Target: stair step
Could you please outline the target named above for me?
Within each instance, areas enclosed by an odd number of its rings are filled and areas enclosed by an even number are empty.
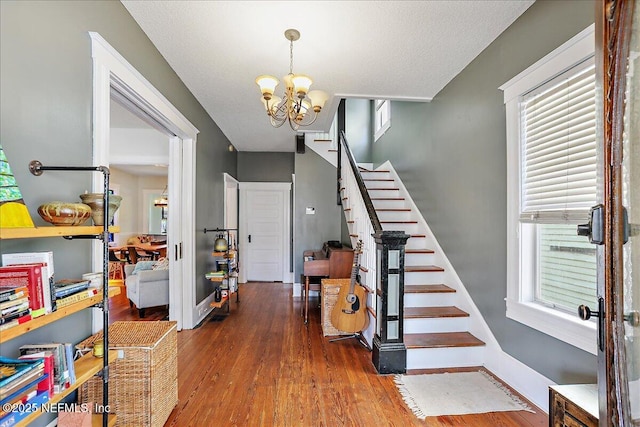
[[[367,187],[367,190],[370,191],[399,191],[399,188],[395,187],[397,188],[388,187],[390,188],[384,187]]]
[[[379,208],[374,210],[376,210],[376,212],[411,212],[411,209],[409,208]]]
[[[436,306],[434,307],[404,307],[404,319],[415,318],[441,318],[464,317],[469,317],[470,314],[454,306]]]
[[[411,233],[410,238],[426,238],[426,235],[424,234],[412,234]]]
[[[368,182],[394,182],[395,180],[391,178],[384,179],[378,178],[363,178],[363,181]]]
[[[447,332],[445,333],[436,333],[408,334],[404,335],[404,342],[407,349],[416,348],[435,348],[458,347],[468,347],[483,346],[486,344],[468,332]]]
[[[387,170],[369,170],[359,166],[358,168],[361,172],[372,173],[388,173],[391,171]]]
[[[455,293],[456,290],[447,286],[443,284],[426,284],[422,285],[405,285],[405,293]]]
[[[405,254],[431,254],[435,253],[435,251],[431,249],[406,249],[405,252]]]
[[[443,272],[444,268],[438,266],[432,265],[427,265],[423,266],[405,266],[405,270],[404,268],[405,273],[408,272]]]
[[[414,220],[389,220],[385,221],[380,221],[381,224],[417,224],[418,222]]]

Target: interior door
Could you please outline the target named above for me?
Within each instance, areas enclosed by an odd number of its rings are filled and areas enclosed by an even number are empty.
[[[290,236],[289,227],[290,183],[240,183],[240,234],[239,247],[241,259],[241,270],[240,281],[285,281],[289,270],[287,262],[289,258]]]
[[[603,270],[598,285],[600,338],[598,356],[598,383],[601,426],[640,426],[640,297],[640,132],[640,48],[638,39],[640,31],[639,16],[640,0],[599,2],[600,11],[596,17],[599,75],[602,92],[602,113],[600,127],[602,134],[602,162],[604,206],[602,214],[603,226],[600,231],[603,237]]]

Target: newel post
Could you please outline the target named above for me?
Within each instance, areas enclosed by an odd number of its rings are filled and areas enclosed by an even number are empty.
[[[377,300],[376,327],[373,343],[373,364],[379,374],[397,374],[406,372],[406,348],[403,341],[403,310],[405,246],[409,236],[402,231],[383,231],[373,234],[376,242],[377,276],[376,296]]]

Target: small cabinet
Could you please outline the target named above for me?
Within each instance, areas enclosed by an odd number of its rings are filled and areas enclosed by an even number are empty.
[[[598,396],[597,385],[593,384],[579,384],[577,385],[558,385],[549,387],[549,427],[598,427]]]

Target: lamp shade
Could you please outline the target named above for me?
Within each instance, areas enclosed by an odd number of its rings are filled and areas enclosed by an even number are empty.
[[[279,83],[278,79],[272,76],[268,75],[262,75],[257,77],[255,81],[259,86],[262,94],[265,99],[270,99],[274,92],[276,87]]]
[[[329,95],[325,92],[320,90],[312,90],[307,95],[310,100],[313,107],[314,111],[319,112],[324,106],[324,105],[328,99]]]
[[[312,78],[302,74],[292,75],[292,79],[294,88],[294,92],[298,94],[298,96],[302,95],[306,95],[312,83]]]

